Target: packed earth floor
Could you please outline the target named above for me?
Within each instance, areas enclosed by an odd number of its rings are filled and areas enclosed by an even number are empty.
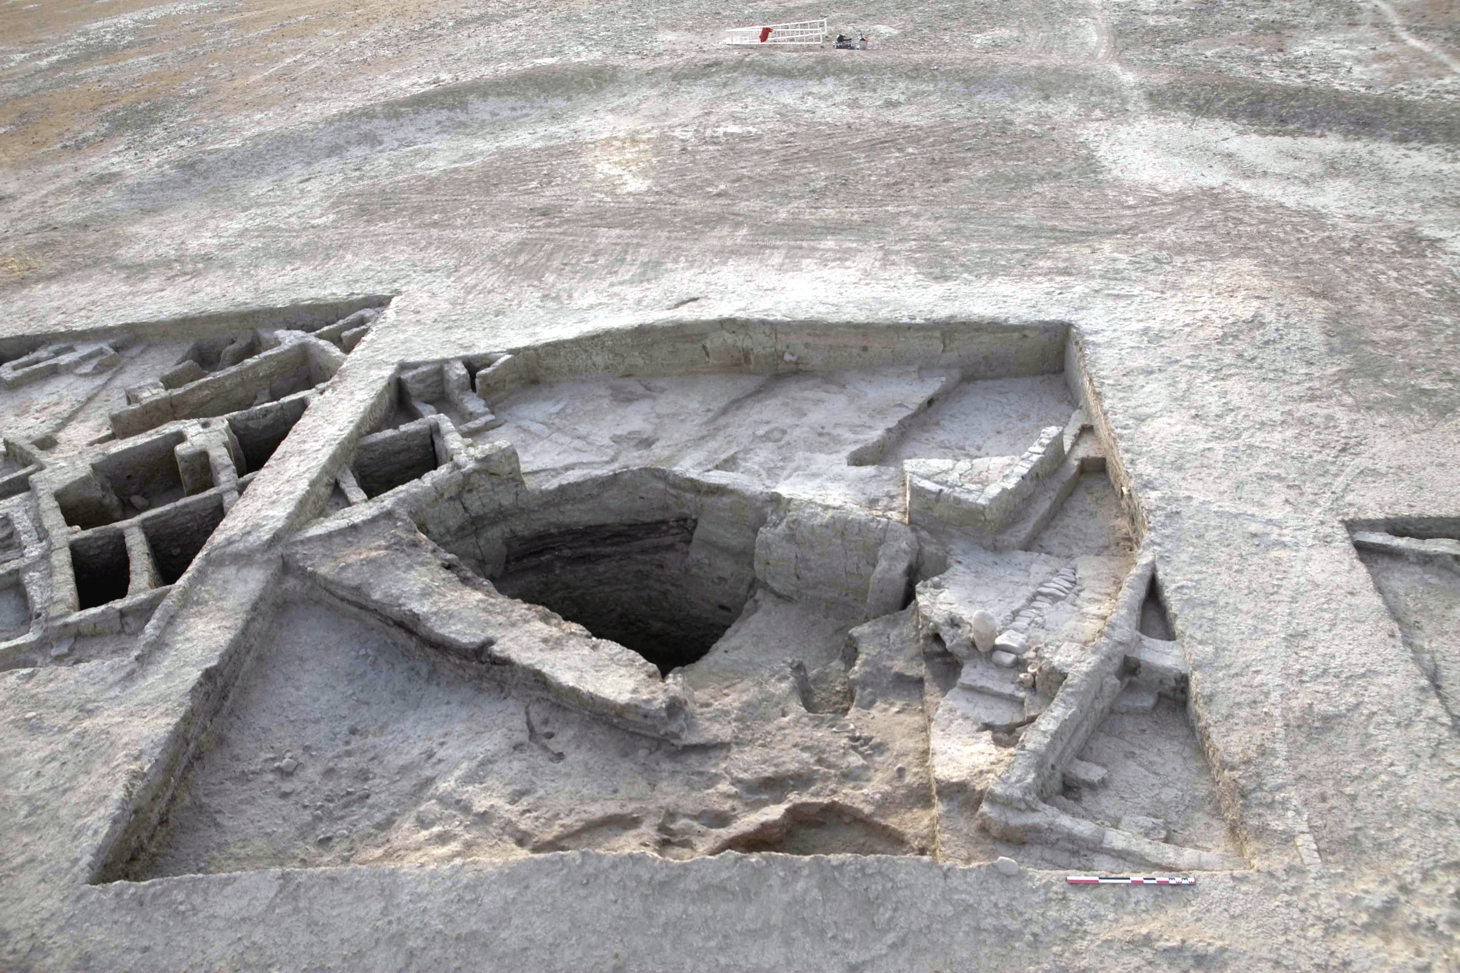
[[[1066,0],[840,6],[582,3],[14,2],[0,14],[0,831],[0,968],[7,970],[1140,970],[1447,970],[1460,965],[1460,345],[1460,11],[1440,2]],[[821,18],[868,48],[726,46],[725,28]],[[1074,874],[1194,877],[1182,886],[1071,886]]]

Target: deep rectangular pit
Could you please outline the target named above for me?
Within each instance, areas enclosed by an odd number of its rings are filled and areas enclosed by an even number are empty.
[[[550,608],[564,618],[582,625],[596,637],[613,641],[639,653],[665,673],[701,659],[732,624],[744,606],[744,593],[689,591],[687,563],[696,525],[694,520],[680,519],[647,523],[592,526],[550,532],[509,541],[506,562],[500,575],[491,579],[498,590],[513,597]]]
[[[26,634],[30,626],[30,606],[24,587],[18,574],[13,574],[0,582],[0,643]]]
[[[239,471],[241,475],[261,469],[303,415],[309,403],[301,398],[286,401],[267,404],[229,417],[228,424],[243,454],[245,469]]]
[[[1172,641],[1175,637],[1168,615],[1155,578],[1153,576],[1142,604],[1139,626],[1140,633],[1150,638],[1165,641]]]
[[[169,503],[184,496],[185,488],[174,449],[186,439],[181,432],[174,432],[128,446],[103,457],[91,465],[90,476],[83,476],[67,483],[53,494],[67,525],[87,530],[132,517],[148,509]]]
[[[0,564],[22,556],[25,548],[25,536],[17,529],[15,516],[0,515]]]
[[[79,606],[83,610],[99,606],[126,597],[130,581],[130,564],[124,534],[118,529],[94,531],[77,536],[69,544]]]
[[[93,470],[90,476],[80,477],[55,490],[53,497],[67,525],[84,530],[88,530],[115,522],[125,516],[120,501],[101,477]]]
[[[282,398],[313,387],[321,380],[313,366],[306,359],[306,363],[281,374],[268,385],[268,394],[275,399]]]
[[[212,494],[181,502],[142,520],[142,527],[163,585],[173,584],[181,577],[226,514],[221,497]]]
[[[368,497],[373,498],[434,470],[439,465],[434,426],[427,420],[419,420],[396,429],[386,430],[361,438],[352,468],[359,484]]]
[[[138,443],[104,457],[92,465],[95,475],[107,485],[122,504],[125,516],[165,504],[182,497],[185,491],[174,449],[186,439],[181,432],[174,432]],[[132,497],[143,497],[144,505],[133,505]]]
[[[210,373],[223,368],[231,367],[259,353],[260,345],[257,332],[243,334],[212,337],[195,341],[189,348],[183,360],[195,362],[206,372]]]

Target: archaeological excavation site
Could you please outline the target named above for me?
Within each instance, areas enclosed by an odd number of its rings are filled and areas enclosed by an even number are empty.
[[[828,973],[1146,970],[1440,971],[1460,969],[1460,266],[1460,14],[1443,3],[1318,0],[1249,4],[1094,0],[844,7],[498,3],[65,0],[0,6],[0,967],[0,971],[478,971]]]

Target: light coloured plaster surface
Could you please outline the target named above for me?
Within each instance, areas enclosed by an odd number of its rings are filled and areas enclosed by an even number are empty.
[[[722,8],[701,4],[113,3],[0,6],[0,359],[49,343],[117,341],[115,365],[0,390],[5,478],[28,470],[27,442],[45,467],[0,506],[26,523],[0,541],[0,967],[19,970],[296,969],[750,970],[1449,969],[1457,966],[1460,752],[1447,680],[1457,640],[1452,566],[1355,549],[1354,530],[1460,537],[1456,162],[1460,41],[1454,8],[1438,2],[1077,2]],[[822,368],[784,342],[754,368],[572,369],[490,403],[503,425],[471,434],[450,464],[381,505],[446,517],[437,487],[501,480],[487,443],[514,445],[527,495],[638,468],[683,471],[699,494],[774,495],[756,595],[719,647],[684,671],[693,693],[718,694],[742,743],[684,746],[600,721],[590,705],[527,684],[481,676],[478,662],[327,605],[284,558],[301,530],[330,531],[370,507],[334,497],[360,437],[380,426],[397,366],[542,347],[585,336],[619,352],[676,329],[730,330],[863,327],[849,354],[897,354]],[[1060,814],[1126,835],[1166,818],[1165,847],[1232,855],[1189,888],[1066,887],[1070,866],[1168,872],[1130,857],[993,839],[975,814],[1029,732],[981,729],[1052,701],[980,655],[944,655],[914,617],[924,603],[969,616],[982,588],[875,615],[812,603],[836,572],[874,596],[886,526],[906,510],[901,460],[1015,456],[1080,404],[1109,472],[1085,471],[1024,545],[1081,579],[1027,625],[1043,678],[1078,686],[1137,548],[1151,557],[1189,686],[1146,716],[1112,713],[1090,726],[1078,759],[1108,765],[1109,783],[1046,795]],[[156,378],[200,339],[329,320],[389,302],[367,336],[335,365],[261,472],[201,491],[228,508],[183,577],[81,618],[53,588],[66,523],[47,533],[36,498],[119,446],[102,439],[128,387]],[[950,365],[908,328],[961,322],[1004,333],[1067,323],[1079,367],[967,377],[868,467],[845,458],[926,400]],[[743,51],[718,44],[721,27],[806,15],[872,39],[871,51]],[[917,585],[956,569],[959,546],[994,542],[918,527]],[[852,736],[812,707],[872,697]],[[800,797],[735,788],[771,765]],[[999,575],[998,596],[1012,602],[1050,579]],[[117,532],[157,520],[122,496]],[[710,837],[728,814],[745,843],[721,852]],[[841,660],[848,641],[883,668],[858,675]],[[492,584],[486,567],[460,563],[452,585]],[[217,440],[199,417],[179,427],[199,449]],[[787,661],[790,632],[806,668],[805,692]],[[776,735],[781,706],[811,734]],[[793,502],[840,513],[783,519]],[[531,502],[496,498],[510,525]]]

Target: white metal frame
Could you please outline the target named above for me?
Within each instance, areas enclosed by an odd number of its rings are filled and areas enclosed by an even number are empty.
[[[798,46],[823,45],[827,35],[827,19],[808,21],[754,26],[729,29],[726,43],[732,45],[794,45]]]

